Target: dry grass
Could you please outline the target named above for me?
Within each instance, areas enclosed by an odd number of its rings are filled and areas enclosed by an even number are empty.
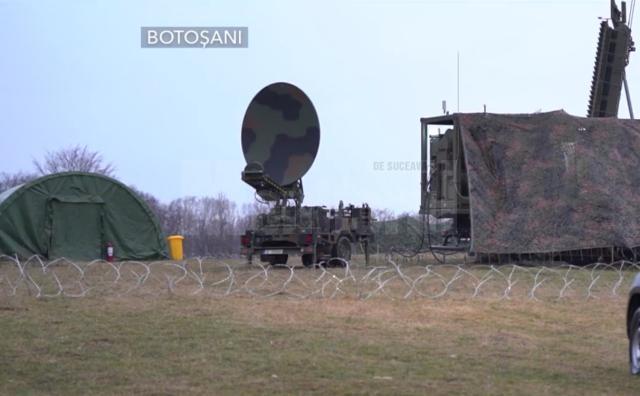
[[[637,394],[638,380],[628,375],[624,326],[625,298],[528,301],[523,298],[511,299],[451,297],[439,300],[374,298],[366,301],[348,298],[329,300],[254,299],[245,297],[214,298],[161,295],[157,297],[134,295],[125,297],[102,296],[79,299],[36,299],[28,297],[0,298],[0,394],[184,394],[263,394],[267,393],[344,394]]]

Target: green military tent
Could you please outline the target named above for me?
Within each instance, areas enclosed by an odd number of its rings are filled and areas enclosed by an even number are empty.
[[[166,243],[156,217],[143,200],[130,189],[114,179],[97,174],[76,172],[66,172],[49,175],[12,188],[0,194],[0,254],[28,257],[35,254],[51,259],[63,257],[77,259],[88,260],[104,258],[107,244],[112,244],[116,259],[154,259],[167,257]]]

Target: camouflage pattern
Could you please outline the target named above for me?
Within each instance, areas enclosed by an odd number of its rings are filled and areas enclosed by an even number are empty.
[[[322,206],[304,206],[300,207],[286,206],[275,206],[267,213],[259,215],[256,220],[255,229],[247,231],[246,235],[250,242],[242,248],[242,254],[247,256],[250,263],[255,255],[262,261],[274,264],[286,264],[290,256],[301,256],[303,264],[307,266],[322,261],[327,262],[333,258],[339,257],[349,260],[352,251],[359,252],[358,245],[362,246],[365,254],[365,260],[368,261],[369,247],[374,238],[372,223],[371,209],[366,203],[361,206],[348,205],[344,206],[341,201],[337,209],[328,209]],[[339,251],[338,247],[342,239],[346,239],[350,248],[347,258]]]
[[[640,121],[611,118],[584,118],[571,116],[561,110],[555,112],[521,115],[474,114],[457,114],[452,116],[455,131],[460,135],[468,180],[471,229],[471,250],[480,253],[543,253],[609,247],[613,246],[631,248],[640,247],[640,134]],[[430,202],[434,207],[439,202]]]
[[[242,127],[242,147],[245,159],[248,164],[255,163],[261,164],[266,175],[281,186],[292,184],[303,177],[312,165],[319,147],[320,135],[318,116],[311,101],[302,90],[291,84],[281,82],[270,85],[264,88],[253,98],[248,107],[245,114]]]

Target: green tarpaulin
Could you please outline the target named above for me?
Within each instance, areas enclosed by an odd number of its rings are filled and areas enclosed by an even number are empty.
[[[146,204],[134,192],[118,181],[98,174],[68,172],[46,176],[26,184],[15,187],[0,194],[0,254],[28,257],[36,254],[51,259],[62,257],[89,260],[103,258],[108,243],[113,244],[116,259],[135,259],[142,260],[163,258],[167,257],[166,243],[156,218]]]

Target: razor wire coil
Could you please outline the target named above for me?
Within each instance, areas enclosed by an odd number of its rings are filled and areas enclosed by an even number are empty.
[[[580,267],[575,265],[541,266],[528,266],[516,264],[437,264],[417,265],[399,264],[391,255],[377,265],[366,267],[335,258],[341,265],[334,267],[319,265],[312,268],[284,265],[238,264],[228,260],[205,258],[193,258],[182,261],[132,261],[110,262],[102,260],[79,262],[63,258],[47,261],[36,255],[24,260],[8,256],[0,256],[0,298],[13,298],[23,296],[42,298],[144,295],[199,295],[219,298],[235,296],[254,298],[327,299],[347,298],[365,300],[380,298],[388,298],[401,300],[418,299],[469,298],[548,300],[620,298],[624,296],[636,273],[640,271],[640,264],[629,261],[620,261],[608,264],[598,263]]]

